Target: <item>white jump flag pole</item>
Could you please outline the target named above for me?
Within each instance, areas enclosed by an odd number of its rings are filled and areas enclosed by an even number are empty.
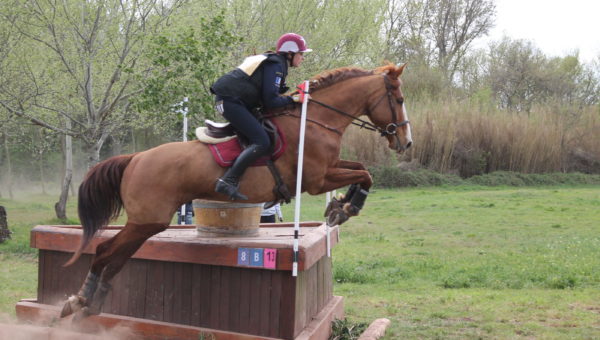
[[[330,227],[328,223],[326,223],[326,244],[327,256],[331,258],[331,242],[330,231]],[[334,191],[327,192],[326,195],[326,202],[325,207],[327,208],[332,199],[333,198],[334,198],[336,194],[336,190],[332,190]]]
[[[303,93],[303,99],[300,123],[300,128],[298,152],[298,164],[297,168],[296,191],[295,206],[294,229],[293,256],[293,261],[292,276],[296,277],[298,274],[298,255],[299,241],[298,241],[300,229],[300,221],[301,193],[303,166],[304,146],[308,98],[309,88],[309,81],[304,81],[304,89],[300,89]]]
[[[186,104],[184,104],[188,102],[188,97],[185,97],[181,103],[179,104],[183,106],[183,109],[180,109],[180,111],[183,115],[183,142],[187,142],[188,118],[187,120],[187,117],[188,109]],[[186,213],[186,204],[182,204],[180,212],[181,216],[181,224],[184,225],[186,224],[186,219],[185,221]]]

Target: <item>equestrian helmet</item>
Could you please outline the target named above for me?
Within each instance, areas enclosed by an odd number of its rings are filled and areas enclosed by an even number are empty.
[[[307,48],[306,42],[304,38],[300,35],[293,33],[286,33],[279,38],[277,42],[277,52],[289,52],[293,53],[302,52],[311,52],[312,49]]]

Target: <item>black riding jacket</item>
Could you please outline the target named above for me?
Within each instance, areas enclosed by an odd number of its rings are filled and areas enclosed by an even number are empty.
[[[211,87],[211,92],[221,97],[227,97],[239,99],[250,109],[261,107],[268,108],[285,106],[293,102],[292,97],[279,95],[290,89],[285,85],[285,81],[288,71],[288,63],[284,56],[277,54],[268,53],[262,55],[254,56],[247,58],[242,65],[219,78]]]

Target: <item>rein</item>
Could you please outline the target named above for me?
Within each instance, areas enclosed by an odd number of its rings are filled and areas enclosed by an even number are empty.
[[[307,117],[306,119],[307,121],[322,127],[335,133],[341,136],[343,135],[343,133],[337,129],[329,126],[325,124]],[[297,114],[292,113],[288,111],[283,111],[279,113],[269,114],[265,115],[265,117],[269,118],[281,116],[291,116],[297,118],[301,118],[301,116]]]
[[[392,87],[387,75],[384,75],[384,79],[386,87],[386,93],[381,96],[367,111],[370,113],[373,109],[379,105],[383,99],[387,96],[391,114],[392,122],[387,124],[385,128],[381,128],[370,122],[350,114],[337,108],[311,98],[308,100],[337,113],[352,119],[351,124],[355,125],[368,130],[379,132],[382,137],[389,135],[395,135],[397,128],[409,124],[410,120],[406,120],[399,122],[397,120],[397,113],[393,101]],[[342,132],[337,129],[307,117],[307,121],[316,124],[341,136]],[[300,119],[300,115],[294,114],[288,111],[284,111],[279,113],[273,113],[265,115],[265,117],[290,116]],[[303,91],[300,87],[298,91]]]
[[[370,122],[357,117],[347,113],[343,111],[329,105],[313,99],[309,99],[310,102],[313,102],[326,108],[340,114],[344,116],[346,116],[352,119],[352,124],[371,131],[377,131],[381,132],[383,130]],[[360,123],[355,122],[355,121],[359,121]]]
[[[384,75],[384,80],[386,87],[386,93],[380,97],[372,107],[367,110],[370,112],[379,105],[382,100],[387,96],[392,118],[391,123],[387,124],[385,128],[381,128],[368,121],[362,119],[329,105],[311,98],[309,101],[317,104],[344,116],[348,117],[352,119],[352,124],[371,131],[379,132],[382,137],[389,135],[395,135],[397,128],[409,124],[410,120],[406,120],[399,122],[397,120],[397,113],[393,101],[392,87],[387,75]],[[332,128],[327,127],[320,123],[310,120],[313,122],[332,130]],[[335,128],[334,130],[339,133]]]

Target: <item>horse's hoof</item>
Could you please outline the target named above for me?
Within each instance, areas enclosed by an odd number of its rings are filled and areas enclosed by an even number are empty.
[[[337,210],[341,209],[342,205],[340,201],[341,200],[335,199],[337,198],[332,198],[332,199],[327,206],[325,211],[324,213],[324,217],[328,217],[333,213],[331,212]]]
[[[327,225],[327,226],[331,227],[337,225],[338,225],[339,219],[339,215],[335,214],[330,214],[332,215],[328,216],[326,221]]]
[[[340,225],[342,224],[349,219],[349,216],[341,209],[335,209],[331,211],[327,217],[326,221],[327,225],[331,227],[331,226]]]
[[[61,311],[60,317],[63,318],[67,316],[77,312],[83,308],[84,304],[83,298],[79,296],[75,295],[73,295],[68,298],[63,307]]]
[[[72,323],[75,324],[79,323],[90,315],[88,308],[89,307],[84,307],[79,310],[79,311],[75,313],[72,319]]]

